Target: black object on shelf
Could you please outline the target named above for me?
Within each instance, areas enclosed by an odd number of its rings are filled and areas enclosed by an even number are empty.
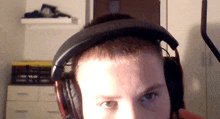
[[[44,16],[45,18],[49,18],[53,17],[56,11],[56,7],[51,5],[45,4],[43,4],[41,8],[41,12]]]
[[[35,11],[27,13],[25,13],[24,18],[43,18],[44,16],[44,15],[36,10]]]
[[[71,18],[71,16],[67,14],[63,13],[56,9],[58,8],[55,6],[50,5],[46,4],[43,4],[41,8],[40,12],[37,10],[35,10],[32,12],[25,13],[24,18],[51,18],[66,17]]]

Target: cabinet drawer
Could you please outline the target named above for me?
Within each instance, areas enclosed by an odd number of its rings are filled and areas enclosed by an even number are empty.
[[[21,102],[11,101],[7,101],[6,110],[6,119],[38,119],[40,118],[36,117],[36,114],[39,113],[39,112],[36,107],[35,105],[37,104],[34,102]]]
[[[55,90],[55,87],[53,86],[42,86],[40,87],[39,88],[39,101],[57,101]]]
[[[38,99],[38,87],[34,86],[8,86],[8,91],[7,100],[14,101],[37,101]]]
[[[7,101],[6,112],[6,119],[61,119],[61,115],[59,110],[57,102],[27,102],[11,101]]]
[[[38,108],[40,109],[39,111],[41,115],[41,117],[39,118],[44,119],[61,119],[61,115],[58,107],[58,103],[56,102],[38,102]]]

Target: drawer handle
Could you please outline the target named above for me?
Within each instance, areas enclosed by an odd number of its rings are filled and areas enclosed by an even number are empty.
[[[55,96],[57,94],[53,93],[48,93],[49,96]]]
[[[27,113],[29,111],[25,110],[16,110],[15,113]]]
[[[52,114],[56,113],[59,113],[59,111],[47,111],[47,113],[54,113]]]
[[[28,93],[17,93],[18,96],[28,96]]]

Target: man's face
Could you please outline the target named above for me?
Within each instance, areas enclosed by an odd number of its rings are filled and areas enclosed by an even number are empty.
[[[131,57],[117,57],[113,60],[107,58],[99,60],[95,58],[90,58],[89,60],[85,61],[79,65],[77,77],[82,94],[83,108],[83,114],[85,119],[169,119],[170,113],[170,100],[164,77],[162,60],[154,53],[148,50],[145,54],[141,54],[137,56]]]

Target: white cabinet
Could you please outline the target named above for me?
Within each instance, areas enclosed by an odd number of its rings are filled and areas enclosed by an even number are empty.
[[[57,101],[54,87],[53,87],[45,86],[47,87],[39,88],[39,101]]]
[[[29,102],[13,101],[7,101],[6,115],[6,119],[29,119],[33,118],[32,119],[36,117],[37,118],[36,116],[37,110],[36,102]]]
[[[37,101],[38,99],[38,88],[36,86],[32,87],[28,86],[8,86],[8,91],[7,100],[14,101]]]
[[[40,118],[43,119],[45,118],[50,119],[61,119],[61,115],[58,108],[57,102],[38,102],[38,105],[37,103],[39,110]]]
[[[6,109],[6,119],[60,119],[61,117],[61,115],[59,110],[55,93],[54,86],[21,86],[9,85],[8,87],[8,91]]]

